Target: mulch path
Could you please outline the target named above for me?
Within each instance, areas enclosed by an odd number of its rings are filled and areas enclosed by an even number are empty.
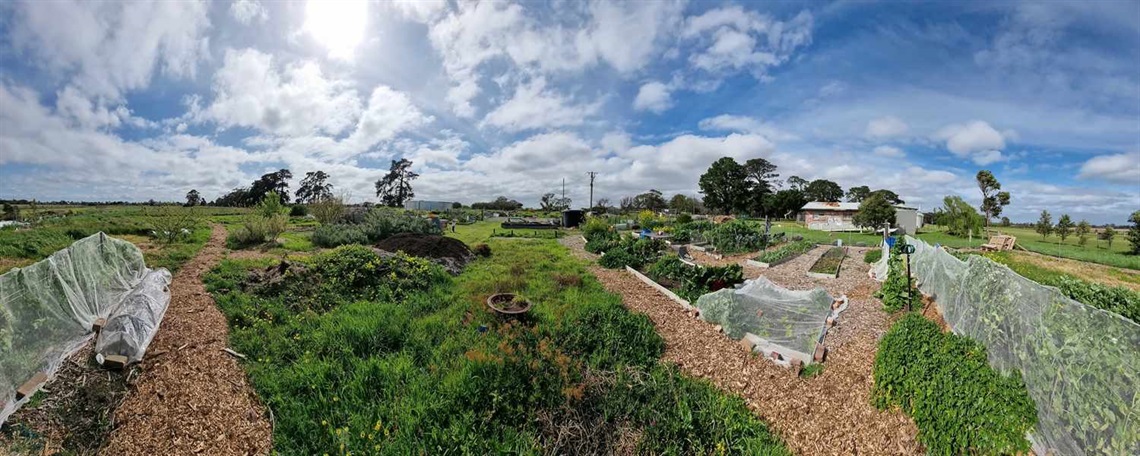
[[[171,288],[172,300],[160,328],[143,361],[143,368],[135,389],[114,415],[117,426],[103,451],[107,454],[193,454],[228,455],[268,454],[271,448],[271,428],[267,412],[256,396],[244,370],[233,357],[221,350],[227,347],[228,324],[202,283],[202,276],[218,263],[224,254],[225,228],[214,224],[210,239],[203,249],[174,276]]]
[[[622,270],[607,270],[592,263],[590,270],[611,291],[620,294],[626,307],[650,317],[667,346],[662,360],[677,364],[689,375],[706,379],[723,390],[740,395],[752,410],[780,435],[794,453],[809,455],[849,455],[922,454],[922,449],[916,440],[917,429],[911,419],[899,411],[879,411],[870,404],[870,393],[873,382],[872,366],[878,340],[893,321],[881,308],[881,303],[871,295],[879,285],[867,277],[868,266],[862,262],[862,252],[852,248],[838,279],[810,279],[804,273],[828,248],[821,246],[789,262],[767,269],[746,267],[746,277],[766,276],[775,283],[790,289],[806,289],[821,285],[834,296],[847,294],[850,305],[824,341],[829,351],[823,374],[810,379],[802,379],[789,370],[747,352],[739,343],[716,331],[712,325],[690,317],[678,305]],[[582,250],[584,242],[578,236],[568,236],[561,241],[577,256],[593,260],[597,257]],[[710,259],[695,252],[698,262]]]

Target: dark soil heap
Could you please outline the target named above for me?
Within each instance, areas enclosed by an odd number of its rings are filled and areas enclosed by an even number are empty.
[[[459,240],[445,236],[429,234],[400,233],[383,240],[376,244],[375,248],[389,252],[403,252],[407,255],[430,259],[442,265],[452,274],[458,274],[465,264],[472,259],[473,254],[467,245]]]

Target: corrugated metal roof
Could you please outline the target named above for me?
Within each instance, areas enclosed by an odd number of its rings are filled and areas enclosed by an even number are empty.
[[[800,210],[812,210],[835,211],[858,211],[860,203],[834,202],[809,202]]]

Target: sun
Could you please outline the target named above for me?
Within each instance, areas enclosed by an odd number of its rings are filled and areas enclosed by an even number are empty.
[[[367,12],[367,3],[363,0],[309,0],[306,5],[304,29],[309,34],[319,43],[328,49],[330,57],[346,60],[352,60],[357,46],[363,39],[365,31]]]

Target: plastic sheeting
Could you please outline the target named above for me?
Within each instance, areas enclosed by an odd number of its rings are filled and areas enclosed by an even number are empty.
[[[945,319],[954,332],[973,338],[987,347],[990,364],[1000,371],[1019,370],[1036,405],[1039,422],[1031,437],[1036,454],[1107,455],[1140,454],[1140,325],[1116,314],[1088,306],[1064,296],[1059,290],[1026,279],[1006,267],[981,256],[970,256],[967,261],[959,260],[945,251],[908,236],[906,241],[916,247],[911,257],[911,268],[921,291],[935,299]]]
[[[15,390],[37,372],[43,372],[52,377],[63,360],[90,339],[94,322],[100,317],[107,320],[96,346],[96,352],[105,355],[126,355],[132,362],[141,359],[164,314],[170,298],[167,286],[172,278],[166,269],[153,270],[146,268],[141,251],[131,243],[98,233],[83,239],[41,261],[24,268],[14,269],[0,276],[0,407],[0,424],[27,399],[15,401]]]
[[[731,338],[740,339],[753,334],[761,347],[767,346],[787,358],[797,358],[806,363],[811,362],[813,353],[825,334],[829,317],[837,317],[846,305],[833,311],[831,307],[834,300],[822,287],[808,291],[788,290],[773,283],[764,277],[759,277],[736,289],[724,289],[701,296],[695,304],[703,320],[719,324]]]
[[[890,252],[890,248],[884,240],[881,244],[882,254],[879,260],[871,265],[868,274],[871,278],[877,281],[882,282],[886,280],[889,269],[888,260]]]

